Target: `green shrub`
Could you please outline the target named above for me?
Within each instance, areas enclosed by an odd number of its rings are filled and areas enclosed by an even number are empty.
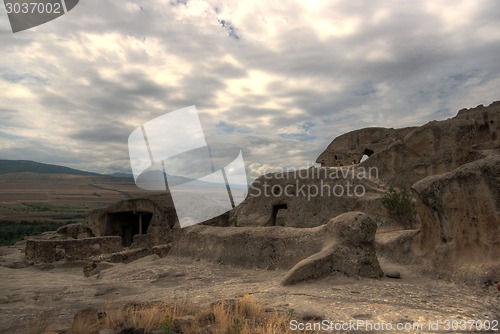
[[[415,217],[416,211],[410,192],[403,188],[400,190],[390,187],[388,191],[384,195],[382,202],[383,206],[388,210],[389,216],[406,228],[413,228],[415,224]]]
[[[43,222],[33,221],[23,221],[19,222],[7,221],[0,220],[0,246],[5,246],[12,245],[26,236],[35,236],[47,231],[54,231],[66,224],[60,223]]]

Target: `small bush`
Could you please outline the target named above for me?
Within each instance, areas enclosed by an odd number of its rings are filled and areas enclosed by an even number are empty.
[[[407,228],[413,228],[415,224],[415,217],[416,211],[410,192],[403,188],[399,191],[391,186],[382,199],[382,205],[386,208],[388,212],[390,217],[394,219],[404,227]]]

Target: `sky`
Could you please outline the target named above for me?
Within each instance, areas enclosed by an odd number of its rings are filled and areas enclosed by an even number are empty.
[[[102,173],[131,172],[128,145],[128,136],[143,124],[166,113],[193,105],[197,108],[205,133],[221,142],[233,144],[241,148],[247,167],[253,174],[280,167],[299,167],[310,165],[335,137],[352,130],[371,126],[392,127],[414,126],[452,117],[461,109],[500,100],[500,7],[497,0],[409,1],[384,0],[366,1],[252,1],[152,0],[138,1],[82,0],[70,12],[50,22],[22,32],[12,33],[5,8],[0,5],[0,159],[31,160]]]

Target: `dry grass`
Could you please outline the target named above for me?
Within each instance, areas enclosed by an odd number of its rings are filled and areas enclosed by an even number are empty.
[[[202,308],[197,307],[186,298],[169,302],[158,302],[143,304],[132,304],[120,308],[115,300],[108,300],[103,307],[103,311],[99,317],[94,313],[88,312],[81,312],[76,316],[68,333],[75,334],[96,334],[101,329],[109,329],[120,330],[125,323],[128,327],[143,328],[146,334],[158,329],[162,329],[166,332],[174,331],[178,333],[194,334],[199,333],[226,334],[291,334],[289,323],[292,317],[276,312],[266,312],[265,307],[252,296],[247,294],[236,300],[223,300]],[[35,318],[33,329],[31,333],[36,334],[47,333],[50,322],[44,322],[47,318]],[[295,331],[292,333],[307,333]]]
[[[283,334],[292,333],[289,327],[290,317],[281,314],[276,312],[266,312],[264,306],[257,301],[253,296],[247,294],[235,301],[221,301],[213,305],[207,310],[200,314],[206,314],[208,313],[213,315],[211,323],[209,323],[212,333],[217,334]],[[203,324],[202,317],[198,316],[197,328],[190,327],[189,329],[181,328],[184,333],[203,333],[207,326],[207,323]],[[301,333],[296,331],[294,333]]]
[[[30,324],[29,333],[32,334],[40,334],[47,333],[49,330],[50,325],[51,327],[52,322],[51,318],[44,312],[43,311],[39,313],[32,319],[32,320]]]
[[[169,313],[169,309],[166,304],[160,303],[162,304],[155,304],[148,306],[144,306],[140,305],[128,307],[124,310],[126,320],[129,326],[131,326],[134,328],[143,328],[146,332],[150,332],[160,328],[161,324]]]
[[[105,301],[103,309],[103,314],[105,315],[101,320],[101,327],[104,328],[114,329],[122,326],[126,319],[123,310],[122,312],[122,307],[119,307],[116,298],[110,298]]]
[[[93,334],[97,332],[102,327],[98,319],[96,314],[92,312],[85,312],[85,309],[83,312],[79,312],[75,317],[71,326],[69,330],[69,334]]]

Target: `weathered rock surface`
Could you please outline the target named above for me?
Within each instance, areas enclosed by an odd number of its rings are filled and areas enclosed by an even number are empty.
[[[368,212],[376,220],[382,219],[386,214],[380,200],[385,190],[385,184],[378,179],[376,169],[372,170],[352,166],[348,167],[326,167],[305,169],[280,173],[262,175],[251,184],[247,198],[233,212],[230,221],[239,226],[262,226],[313,227],[325,224],[333,217],[349,211],[357,211]]]
[[[348,212],[330,220],[328,224],[317,227],[299,229],[275,226],[271,227],[215,227],[198,225],[187,228],[175,238],[169,255],[184,256],[247,268],[278,269],[290,269],[302,259],[306,259],[304,263],[297,268],[293,269],[285,283],[290,284],[306,279],[319,277],[336,272],[350,276],[381,277],[382,273],[375,254],[374,241],[376,225],[370,217],[360,212]]]
[[[493,270],[497,272],[500,280],[500,155],[494,155],[465,165],[451,172],[426,178],[420,181],[413,186],[417,199],[417,209],[422,225],[420,233],[415,236],[414,245],[415,255],[423,259],[432,260],[429,264],[433,269],[449,277],[454,276],[467,279],[475,279],[482,276],[485,272]]]
[[[391,258],[391,260],[404,264],[408,264],[412,262],[413,258],[412,250],[413,248],[413,242],[417,234],[421,233],[419,228],[415,230],[382,231],[376,235],[375,245],[377,254]]]
[[[46,262],[48,263],[65,259],[68,260],[81,260],[104,253],[112,253],[122,250],[121,241],[120,237],[111,237],[91,238],[81,239],[75,240],[71,239],[65,240],[44,240],[30,239],[26,240],[26,259],[35,262]]]
[[[317,162],[325,166],[332,166],[358,163],[362,155],[373,152],[368,159],[359,165],[367,168],[377,167],[383,180],[396,185],[410,185],[427,176],[434,175],[450,171],[466,163],[483,158],[491,154],[499,154],[500,138],[500,100],[487,107],[481,105],[475,108],[460,110],[455,117],[442,121],[433,121],[419,127],[398,129],[369,128],[354,131],[335,138],[325,151],[318,157]]]
[[[378,153],[384,150],[393,143],[404,138],[409,133],[417,127],[409,127],[400,129],[376,127],[371,127],[352,131],[344,134],[334,139],[328,146],[324,152],[317,158],[316,162],[322,164],[322,166],[345,166],[359,163],[364,154],[369,157],[373,154]]]
[[[120,201],[108,207],[91,211],[85,218],[83,226],[91,230],[96,237],[107,236],[121,236],[125,246],[140,247],[149,247],[170,242],[172,238],[172,230],[178,221],[173,203],[170,194],[166,193],[152,195],[142,198],[138,198]],[[139,228],[139,219],[142,220],[141,232]]]
[[[401,275],[399,271],[386,271],[385,274],[385,276],[389,278],[393,278],[397,279],[401,278]]]
[[[324,226],[313,228],[300,229],[277,226],[269,227],[216,227],[201,225],[195,225],[181,230],[173,241],[169,256],[184,256],[196,259],[202,259],[221,264],[227,264],[245,268],[278,269],[289,269],[301,259],[305,258],[321,250],[323,241],[326,237]]]
[[[30,333],[30,326],[40,313],[53,324],[50,328],[55,333],[61,333],[71,327],[75,313],[82,309],[92,307],[101,312],[120,310],[127,304],[159,302],[187,301],[203,308],[219,300],[239,299],[244,292],[252,295],[269,310],[289,315],[293,309],[294,319],[307,318],[322,318],[346,323],[355,319],[369,319],[375,322],[395,323],[403,321],[410,323],[425,323],[453,319],[471,321],[481,319],[500,319],[498,304],[500,293],[494,285],[482,289],[439,279],[434,275],[424,275],[413,265],[402,266],[379,257],[381,268],[401,271],[401,279],[356,279],[344,277],[327,277],[292,286],[283,286],[280,282],[285,274],[285,270],[252,270],[205,261],[194,261],[190,258],[169,256],[159,259],[151,256],[126,264],[118,263],[90,277],[83,277],[81,266],[58,266],[48,269],[33,266],[17,269],[6,268],[0,265],[0,310],[0,333],[19,334]],[[16,246],[0,247],[0,264],[4,261],[21,261],[24,257],[24,247]]]
[[[383,274],[376,256],[374,243],[375,239],[376,225],[370,217],[360,212],[350,212],[334,218],[325,226],[325,234],[329,234],[331,238],[324,242],[326,244],[321,251],[297,263],[286,275],[282,283],[286,285],[334,274],[338,274],[353,277],[381,278]]]
[[[75,239],[81,239],[85,238],[94,237],[94,236],[91,229],[82,225],[83,224],[77,223],[73,223],[75,224],[68,224],[59,228],[56,233]]]

